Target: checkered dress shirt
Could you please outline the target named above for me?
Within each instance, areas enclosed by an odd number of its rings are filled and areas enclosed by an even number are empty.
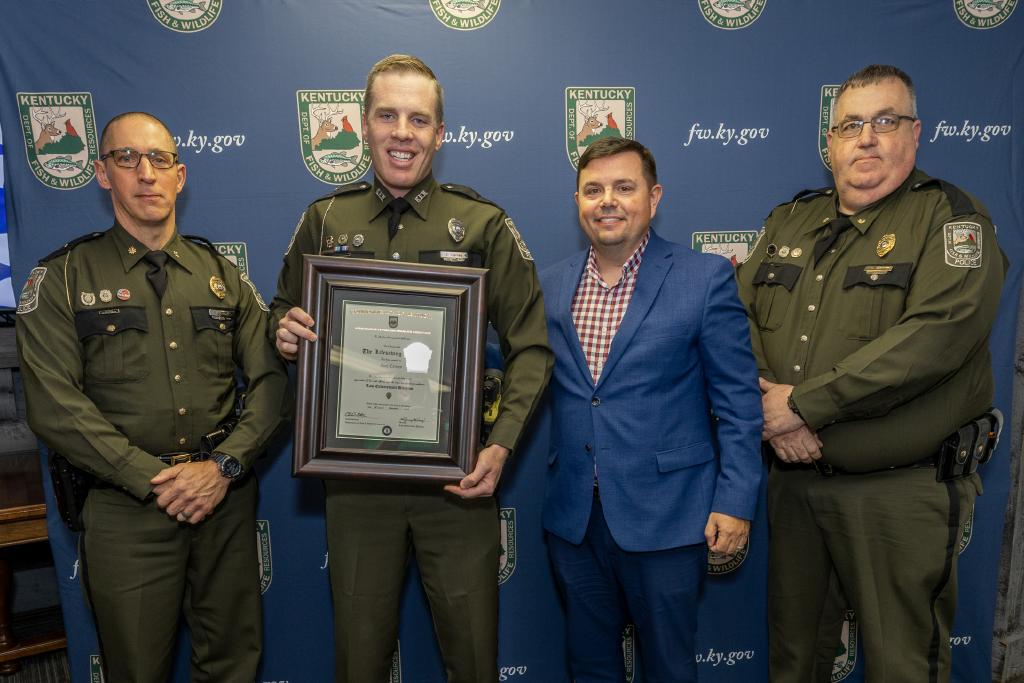
[[[572,318],[595,385],[599,379],[610,350],[612,342],[631,300],[642,258],[650,236],[648,231],[638,247],[622,267],[622,274],[617,282],[610,286],[602,280],[593,246],[590,250],[587,264],[576,290],[571,309]]]

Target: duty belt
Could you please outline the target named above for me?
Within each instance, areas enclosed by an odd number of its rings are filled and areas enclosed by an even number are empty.
[[[178,464],[207,461],[210,457],[212,453],[201,451],[195,452],[177,452],[160,454],[156,456],[160,461],[167,465],[173,466]]]
[[[974,473],[979,465],[988,462],[998,444],[1004,419],[1002,413],[997,409],[992,409],[967,423],[945,439],[936,453],[911,464],[886,468],[867,472],[851,472],[835,466],[817,461],[811,463],[814,470],[823,477],[830,477],[840,474],[848,475],[865,474],[901,469],[928,468],[936,468],[936,481],[946,481],[967,476]]]

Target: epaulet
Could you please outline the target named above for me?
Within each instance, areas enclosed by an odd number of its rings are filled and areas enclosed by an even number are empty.
[[[40,265],[44,263],[60,256],[70,251],[80,244],[100,237],[105,233],[101,232],[92,232],[70,241],[38,261]]]
[[[810,198],[820,196],[829,196],[833,195],[835,191],[834,187],[826,187],[815,189],[804,189],[799,192],[790,200],[779,204],[773,210],[792,204],[794,210],[797,202]]]
[[[371,189],[372,185],[366,181],[361,181],[353,183],[346,184],[338,187],[328,194],[318,198],[313,203],[334,197],[359,191],[365,191]]]
[[[492,205],[500,209],[501,207],[492,201],[482,196],[470,187],[462,185],[449,183],[445,183],[438,186],[445,191],[458,194],[476,201]]]
[[[912,192],[933,187],[939,188],[945,195],[950,205],[952,216],[957,216],[975,213],[985,213],[979,211],[971,200],[964,192],[954,185],[948,182],[938,178],[928,178],[928,179],[914,184],[911,188]]]
[[[188,235],[182,234],[181,238],[208,249],[217,256],[225,260],[233,266],[237,268],[237,265],[221,253],[211,241],[204,237],[197,235]]]
[[[830,196],[835,192],[834,187],[829,187],[814,189],[806,189],[799,192],[787,203],[793,203],[801,200],[807,198],[820,195],[825,196]]]

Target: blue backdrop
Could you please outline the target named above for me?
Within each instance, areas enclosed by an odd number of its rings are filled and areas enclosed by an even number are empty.
[[[361,90],[368,67],[389,52],[410,52],[426,59],[447,89],[447,136],[434,168],[439,179],[468,184],[508,209],[542,269],[585,245],[573,210],[574,158],[592,135],[625,134],[648,144],[658,159],[665,196],[654,225],[667,238],[741,260],[769,209],[803,189],[831,183],[820,140],[835,87],[850,73],[871,62],[895,63],[916,81],[922,126],[919,166],[982,197],[991,211],[1002,246],[1013,262],[993,340],[999,404],[1008,416],[1013,340],[1024,237],[1024,137],[1024,10],[1014,11],[1021,0],[864,0],[856,3],[768,0],[648,0],[642,3],[513,0],[120,0],[40,0],[5,4],[0,29],[0,102],[11,253],[16,289],[40,257],[75,236],[110,225],[109,197],[91,179],[98,127],[122,110],[151,110],[171,125],[190,175],[178,209],[182,230],[205,235],[245,269],[269,301],[283,253],[303,207],[337,183],[361,175],[362,148],[342,145],[345,115],[358,135],[359,93],[321,93]],[[293,683],[330,681],[332,660],[321,486],[290,478],[290,444],[261,462],[261,558],[267,639],[260,681]],[[547,563],[539,519],[548,427],[542,415],[506,473],[499,499],[503,514],[500,679],[545,683],[565,681],[563,619]],[[743,562],[713,562],[702,605],[698,658],[702,681],[766,680],[764,504]],[[1008,438],[984,473],[986,493],[977,503],[973,528],[965,528],[960,579],[963,591],[953,642],[956,681],[988,681],[996,580],[1009,460]],[[75,538],[51,522],[75,681],[94,681],[96,642],[78,591]],[[413,575],[406,593],[393,681],[433,683],[443,679],[424,599]],[[838,654],[834,680],[860,680],[854,646]],[[623,643],[628,678],[639,681],[628,636]]]

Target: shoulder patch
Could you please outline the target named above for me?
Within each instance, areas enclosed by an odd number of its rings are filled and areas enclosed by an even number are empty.
[[[260,308],[265,312],[269,312],[269,308],[265,303],[258,290],[245,273],[240,275],[242,282],[248,286],[252,292]]]
[[[944,248],[945,263],[951,267],[973,268],[980,267],[982,260],[982,232],[981,225],[975,222],[965,221],[956,221],[943,224]]]
[[[449,183],[439,184],[440,188],[448,192],[455,193],[473,200],[488,204],[500,208],[496,203],[482,196],[474,190],[467,186]]]
[[[912,186],[912,191],[918,191],[931,188],[938,188],[945,194],[950,205],[951,210],[953,217],[977,213],[983,213],[976,208],[971,200],[964,192],[954,185],[948,182],[938,178],[930,178]]]
[[[521,255],[524,260],[532,261],[534,260],[531,253],[521,235],[515,226],[511,218],[505,217],[505,224],[506,226],[512,234],[515,240]]]
[[[339,186],[329,193],[314,200],[311,204],[320,201],[342,195],[360,191],[365,191],[371,189],[372,185],[366,181],[358,181],[360,182],[351,183]]]
[[[82,243],[96,239],[104,235],[104,232],[93,232],[74,239],[68,242],[61,247],[39,260],[40,265],[41,264],[63,255],[72,250],[77,246]]]
[[[33,269],[30,273],[22,289],[16,311],[18,315],[28,313],[36,309],[38,302],[39,289],[47,271],[46,267],[40,266]]]

